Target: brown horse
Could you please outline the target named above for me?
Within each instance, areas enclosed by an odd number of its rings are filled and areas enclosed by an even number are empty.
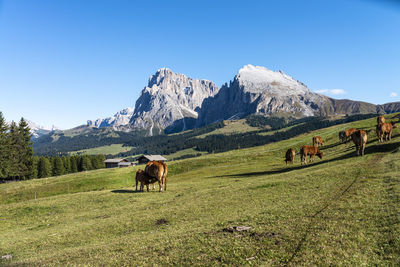
[[[166,192],[166,188],[167,180],[166,178],[167,174],[167,166],[164,162],[156,161],[151,161],[146,164],[145,171],[145,173],[152,177],[156,178],[159,184],[159,191],[161,192],[164,185],[164,189]]]
[[[136,171],[136,192],[138,188],[138,184],[140,181],[140,191],[144,191],[144,185],[146,185],[147,189],[148,192],[149,190],[149,184],[154,184],[157,180],[157,179],[150,176],[142,170],[141,169],[138,169],[137,173]]]
[[[292,164],[293,164],[295,156],[295,150],[293,148],[289,148],[287,151],[285,157],[286,157],[285,161],[287,166],[288,162],[290,162]]]

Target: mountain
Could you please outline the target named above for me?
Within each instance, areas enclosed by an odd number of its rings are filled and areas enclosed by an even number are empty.
[[[54,126],[54,125],[50,127],[44,126],[39,125],[31,121],[27,120],[27,123],[30,129],[33,138],[38,138],[41,136],[48,134],[53,131],[56,130],[58,130],[58,128]]]
[[[88,120],[87,122],[87,126],[95,128],[98,128],[111,127],[116,130],[126,130],[127,127],[134,113],[134,108],[126,108],[116,113],[114,116],[103,119],[92,120]]]
[[[204,100],[214,96],[219,90],[218,86],[207,80],[192,79],[182,74],[177,74],[166,68],[161,68],[154,75],[150,77],[148,84],[141,92],[140,96],[136,102],[134,113],[130,121],[130,125],[131,129],[148,129],[150,135],[162,133],[165,128],[166,133],[171,132],[183,131],[187,129],[193,128],[196,122],[200,108]]]
[[[214,98],[206,99],[202,105],[200,114],[197,122],[197,126],[205,125],[217,121],[227,119],[241,118],[251,114],[282,116],[304,117],[308,116],[319,115],[322,107],[329,104],[329,98],[311,91],[302,83],[285,74],[281,71],[275,72],[263,67],[247,65],[240,69],[234,79],[229,85],[225,84]]]
[[[299,118],[313,116],[344,115],[375,113],[382,114],[400,111],[400,102],[390,103],[379,105],[364,102],[345,99],[335,99],[311,91],[306,85],[281,71],[273,71],[261,66],[247,65],[241,68],[229,84],[225,84],[220,88],[210,81],[190,78],[183,74],[175,73],[167,68],[160,69],[149,78],[148,84],[141,92],[140,96],[137,100],[134,108],[128,108],[120,111],[113,116],[105,119],[89,120],[86,125],[90,128],[98,128],[111,127],[115,130],[126,131],[144,130],[149,135],[178,132],[223,120],[242,118],[252,114],[279,117],[288,117]]]

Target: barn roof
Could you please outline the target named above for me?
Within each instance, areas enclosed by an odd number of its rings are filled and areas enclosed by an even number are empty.
[[[146,158],[150,161],[167,161],[167,159],[160,155],[143,155],[138,158],[139,159],[143,157]]]
[[[124,159],[108,159],[103,162],[105,163],[117,163],[124,162],[128,162],[128,160]]]

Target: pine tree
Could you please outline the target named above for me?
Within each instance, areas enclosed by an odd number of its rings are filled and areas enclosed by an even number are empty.
[[[38,156],[34,156],[33,158],[32,167],[30,178],[38,178],[39,176],[38,177],[39,158]]]
[[[98,169],[98,161],[96,155],[90,155],[89,158],[91,163],[92,169]]]
[[[9,165],[8,178],[10,179],[14,178],[19,178],[20,176],[21,163],[22,161],[20,157],[21,156],[19,152],[19,143],[20,136],[19,138],[18,128],[15,122],[13,120],[10,125],[10,128],[7,137],[9,140]]]
[[[70,163],[71,169],[71,173],[74,173],[78,172],[78,168],[77,157],[73,156],[71,157],[70,158]]]
[[[81,165],[80,167],[81,171],[87,171],[92,169],[91,161],[89,156],[82,156]]]
[[[64,174],[65,173],[65,169],[61,157],[55,157],[55,162],[53,171],[53,175],[55,176],[59,176]]]
[[[43,178],[51,176],[52,172],[50,160],[46,157],[40,157],[38,165],[38,176],[39,178]]]
[[[20,167],[19,172],[19,176],[23,178],[28,178],[31,176],[33,161],[33,151],[31,137],[32,139],[32,134],[30,133],[30,129],[27,123],[24,119],[25,118],[21,118],[18,128],[18,137],[19,135],[18,144],[19,159],[20,161],[19,165]]]
[[[98,160],[98,168],[105,168],[105,164],[104,162],[106,159],[104,154],[101,154],[97,156]]]
[[[5,179],[8,177],[9,173],[9,168],[10,164],[9,159],[9,149],[10,149],[8,136],[7,132],[9,128],[4,119],[2,112],[0,112],[0,179]]]
[[[64,173],[66,174],[71,173],[71,163],[69,157],[62,156],[63,166],[64,164],[65,171]]]

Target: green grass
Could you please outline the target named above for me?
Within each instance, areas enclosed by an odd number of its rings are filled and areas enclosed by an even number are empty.
[[[0,185],[0,255],[13,254],[12,260],[0,260],[0,265],[53,266],[68,265],[120,265],[124,266],[151,265],[288,265],[292,266],[329,265],[355,266],[366,265],[392,266],[400,264],[400,150],[400,131],[396,128],[394,140],[378,145],[374,132],[369,133],[369,140],[365,157],[355,157],[354,145],[338,143],[337,131],[350,127],[374,129],[375,118],[346,125],[340,125],[302,135],[292,139],[263,146],[208,155],[186,160],[171,162],[169,166],[167,191],[162,193],[154,192],[136,193],[133,184],[135,168],[100,170],[52,178]],[[286,166],[283,160],[286,148],[310,144],[313,135],[321,135],[327,144],[322,148],[326,157],[306,166],[300,166],[298,155],[294,165]],[[232,233],[223,231],[227,226],[249,225],[253,230],[243,233]]]
[[[224,121],[225,126],[208,133],[201,135],[195,137],[198,138],[203,138],[209,135],[221,134],[225,135],[242,133],[246,132],[257,131],[261,128],[253,127],[247,124],[245,119],[241,119],[239,120],[234,120],[230,121],[228,120]]]
[[[198,151],[192,148],[188,149],[186,149],[178,151],[175,153],[169,155],[165,155],[163,156],[169,160],[173,160],[172,159],[187,155],[191,155],[203,154],[203,155],[207,153],[207,152],[202,151]]]
[[[94,148],[87,149],[76,151],[71,152],[68,154],[73,155],[81,154],[94,155],[98,154],[111,155],[115,155],[122,152],[126,152],[132,149],[134,147],[127,146],[123,146],[123,144],[111,144],[113,145],[102,146]]]

